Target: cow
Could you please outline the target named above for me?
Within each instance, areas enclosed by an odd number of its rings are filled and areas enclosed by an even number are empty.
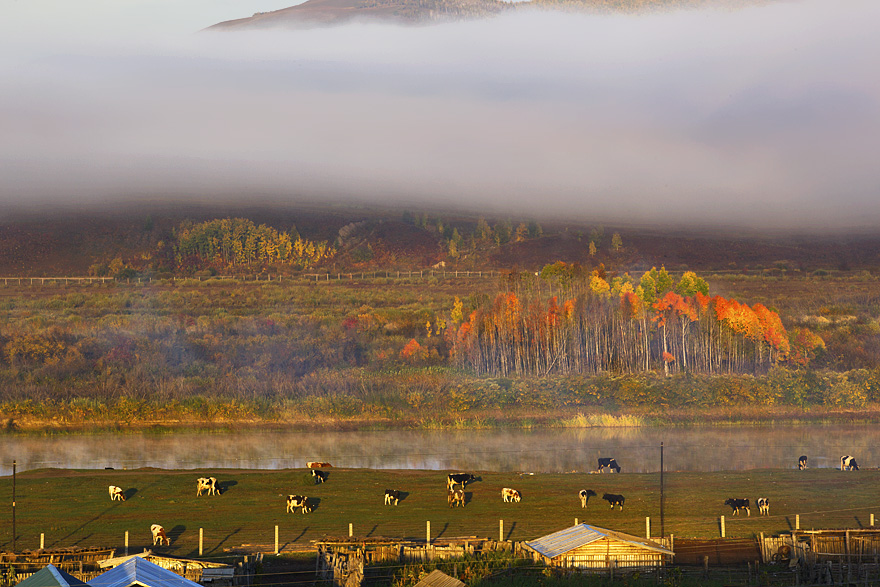
[[[519,491],[511,488],[503,488],[501,493],[502,495],[503,502],[517,502],[517,503],[521,501],[521,495]]]
[[[808,457],[805,455],[803,455],[799,457],[798,464],[798,468],[799,470],[803,470],[807,469],[807,465]]]
[[[590,489],[584,489],[579,492],[580,501],[581,501],[582,508],[586,508],[588,501],[591,496],[597,496],[596,492]]]
[[[621,511],[624,504],[625,499],[623,495],[605,493],[601,499],[608,501],[610,506],[612,510],[616,504],[618,506]]]
[[[760,497],[756,499],[756,504],[759,509],[759,515],[765,515],[769,516],[769,499],[765,497]]]
[[[465,489],[467,483],[477,480],[475,476],[471,474],[467,473],[459,473],[455,474],[449,474],[447,478],[447,487],[448,491],[452,491],[455,485],[457,484],[461,485],[462,489]]]
[[[386,489],[384,495],[384,501],[385,505],[393,505],[397,506],[401,496],[401,491],[397,490]]]
[[[170,540],[166,534],[165,530],[161,525],[157,524],[153,524],[151,527],[151,531],[153,539],[153,545],[163,545],[170,546]]]
[[[311,472],[312,476],[315,480],[315,484],[320,484],[325,482],[327,477],[327,473],[319,470],[313,469]]]
[[[293,513],[296,508],[301,508],[301,514],[309,514],[312,510],[308,497],[297,495],[287,495],[287,504],[286,513]]]
[[[603,472],[605,468],[607,468],[614,472],[619,473],[621,469],[614,458],[598,458],[598,467],[597,472]]]
[[[332,468],[331,464],[327,462],[307,462],[307,468],[313,469],[324,468]]]
[[[750,507],[748,499],[728,498],[723,504],[728,505],[733,509],[733,515],[737,515],[742,508],[746,511],[748,516],[750,516]]]
[[[125,496],[123,492],[122,488],[114,485],[110,485],[108,489],[109,489],[109,493],[111,501],[116,500],[125,501]]]
[[[849,470],[854,471],[859,471],[859,466],[854,457],[850,456],[842,456],[840,459],[841,467],[841,471]]]
[[[448,501],[449,507],[454,507],[457,505],[461,505],[461,507],[465,507],[465,494],[464,490],[460,488],[457,488],[448,492]]]
[[[201,496],[204,490],[209,495],[213,495],[217,494],[217,479],[213,477],[208,478],[197,478],[197,496]]]

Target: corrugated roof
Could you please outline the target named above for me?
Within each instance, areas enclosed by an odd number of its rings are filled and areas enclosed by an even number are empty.
[[[627,534],[593,526],[583,523],[551,534],[524,544],[548,558],[553,558],[577,548],[601,539],[607,538],[631,544],[645,549],[670,555],[675,554],[654,541]]]
[[[439,570],[434,570],[415,585],[415,587],[465,587],[465,584],[461,581],[444,573]]]
[[[177,574],[151,562],[139,557],[132,557],[127,561],[89,581],[88,585],[92,587],[129,587],[136,584],[146,587],[201,587],[198,583],[188,580]]]
[[[19,583],[18,584],[27,587],[83,587],[87,584],[66,572],[50,564]]]

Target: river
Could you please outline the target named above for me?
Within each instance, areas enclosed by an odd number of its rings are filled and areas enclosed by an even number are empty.
[[[43,468],[102,469],[106,467],[121,469],[152,467],[167,469],[209,469],[230,468],[275,469],[304,467],[307,461],[327,461],[338,467],[363,468],[539,472],[587,471],[595,468],[598,457],[615,457],[624,472],[657,472],[660,466],[660,443],[664,443],[665,471],[711,471],[768,468],[795,468],[799,455],[808,455],[810,467],[838,467],[840,455],[854,455],[862,467],[880,466],[880,428],[870,425],[804,425],[798,426],[723,427],[514,429],[340,432],[293,432],[275,431],[140,433],[110,434],[0,435],[0,475],[11,475],[13,459],[19,471]]]

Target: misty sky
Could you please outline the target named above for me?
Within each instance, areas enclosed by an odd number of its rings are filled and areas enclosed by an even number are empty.
[[[482,209],[489,213],[562,215],[609,221],[664,222],[697,221],[759,227],[863,228],[880,222],[880,10],[877,0],[791,0],[734,12],[708,11],[632,16],[524,13],[478,22],[411,28],[369,25],[289,32],[198,33],[212,23],[294,4],[267,0],[0,0],[0,203],[83,202],[150,197],[272,199],[336,198],[371,202],[422,201]]]

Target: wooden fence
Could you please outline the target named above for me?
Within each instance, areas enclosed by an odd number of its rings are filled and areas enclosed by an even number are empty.
[[[295,275],[258,275],[229,275],[156,278],[152,277],[135,277],[121,280],[111,277],[84,277],[80,276],[32,277],[10,276],[0,278],[0,283],[6,286],[11,285],[27,286],[53,284],[103,284],[110,283],[133,284],[148,284],[161,281],[191,281],[205,282],[225,280],[260,283],[267,282],[318,282],[388,279],[462,278],[473,279],[496,278],[506,273],[492,270],[478,271],[425,269],[421,270],[354,272],[344,272],[306,273]]]

